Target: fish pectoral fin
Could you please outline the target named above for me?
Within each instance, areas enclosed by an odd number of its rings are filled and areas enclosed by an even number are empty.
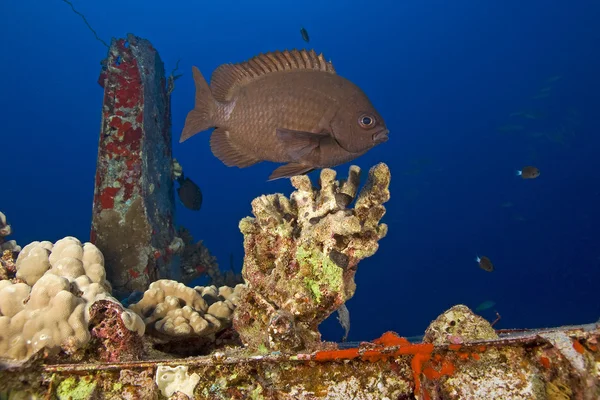
[[[305,174],[314,170],[314,167],[298,163],[292,162],[279,167],[273,171],[273,172],[269,177],[268,182],[276,179],[284,178],[288,178],[293,176]]]
[[[277,137],[284,145],[289,156],[295,161],[299,161],[315,151],[319,148],[322,139],[330,137],[326,134],[321,133],[317,134],[303,131],[298,131],[282,128],[278,128],[276,131]]]
[[[222,161],[226,166],[236,166],[240,168],[244,168],[255,164],[261,161],[261,160],[239,149],[231,140],[229,131],[217,128],[213,132],[211,136],[210,143],[211,149],[214,155]]]

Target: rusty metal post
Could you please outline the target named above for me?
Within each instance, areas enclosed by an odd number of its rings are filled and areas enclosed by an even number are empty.
[[[101,132],[99,140],[91,235],[91,241],[104,253],[108,279],[113,286],[115,295],[122,296],[134,291],[144,291],[152,281],[161,278],[178,279],[178,269],[173,264],[172,251],[177,240],[174,227],[174,190],[172,176],[170,93],[163,64],[158,53],[149,41],[129,34],[126,39],[113,39],[98,82],[104,89]]]

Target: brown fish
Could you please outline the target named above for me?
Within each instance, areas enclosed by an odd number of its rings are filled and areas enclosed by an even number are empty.
[[[490,272],[494,271],[494,267],[491,261],[488,257],[484,256],[480,257],[479,256],[475,259],[479,264],[480,268],[488,272]]]
[[[531,166],[527,166],[520,170],[517,171],[517,175],[522,177],[524,179],[533,179],[537,178],[540,174],[540,172],[538,168]]]
[[[200,210],[202,204],[203,196],[199,186],[190,179],[186,177],[182,173],[180,177],[176,180],[179,184],[179,188],[177,190],[178,195],[181,202],[186,208],[196,211]]]
[[[387,141],[389,132],[382,118],[361,89],[348,80],[337,75],[332,64],[313,51],[294,50],[262,54],[242,63],[221,65],[212,73],[210,88],[197,68],[193,66],[193,75],[196,87],[195,108],[188,113],[180,140],[182,142],[199,132],[214,127],[210,142],[212,153],[227,166],[247,167],[263,161],[286,163],[271,174],[269,180],[303,174],[317,168],[333,167],[350,161],[360,156],[376,145]]]

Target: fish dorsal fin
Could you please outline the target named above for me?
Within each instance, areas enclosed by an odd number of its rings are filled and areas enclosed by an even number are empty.
[[[218,67],[213,73],[211,79],[211,90],[216,100],[223,102],[229,101],[236,89],[266,75],[276,72],[296,70],[308,70],[328,72],[335,75],[335,70],[331,62],[326,61],[322,53],[318,55],[314,50],[287,50],[283,51],[278,51],[261,54],[241,63],[235,64],[225,64]]]

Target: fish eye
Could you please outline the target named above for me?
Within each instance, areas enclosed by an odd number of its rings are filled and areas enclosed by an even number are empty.
[[[358,122],[361,127],[362,128],[367,129],[371,128],[375,125],[376,121],[375,117],[368,114],[363,114],[359,117]]]

